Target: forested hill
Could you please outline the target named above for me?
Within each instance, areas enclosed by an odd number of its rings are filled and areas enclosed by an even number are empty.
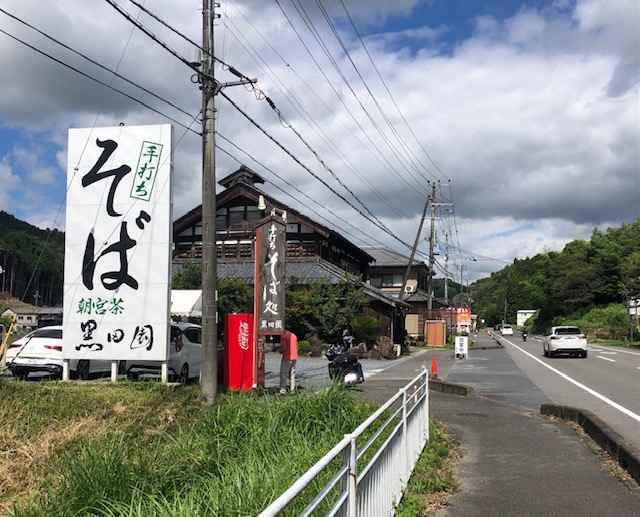
[[[617,228],[610,228],[605,232],[597,229],[592,232],[590,241],[575,240],[567,244],[561,252],[548,252],[522,260],[515,260],[513,264],[491,275],[472,284],[473,311],[491,325],[502,321],[506,312],[506,322],[516,323],[516,311],[530,309],[540,310],[537,320],[539,327],[560,323],[566,319],[578,319],[594,307],[602,307],[615,303],[626,303],[629,298],[640,298],[640,219],[634,223]]]
[[[0,262],[3,272],[0,276],[0,290],[8,293],[13,297],[34,305],[58,305],[62,303],[64,249],[64,233],[57,230],[49,231],[38,228],[18,219],[4,211],[0,211]]]

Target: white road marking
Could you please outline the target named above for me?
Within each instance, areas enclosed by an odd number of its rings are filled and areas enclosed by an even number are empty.
[[[605,357],[599,356],[595,356],[599,359],[600,359],[612,362],[617,362],[616,360]]]
[[[615,353],[624,353],[632,355],[640,356],[640,353],[638,352],[627,350],[618,349],[620,350],[610,351],[612,350],[608,349],[597,346],[589,344],[588,347],[591,349],[596,350],[600,352]]]
[[[637,414],[590,388],[580,383],[559,370],[549,365],[537,357],[511,342],[506,339],[503,340],[515,348],[528,356],[550,370],[574,385],[601,400],[615,409],[635,420],[640,422],[640,415]]]

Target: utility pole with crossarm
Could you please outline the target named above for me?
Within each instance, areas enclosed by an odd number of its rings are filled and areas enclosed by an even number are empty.
[[[215,80],[213,63],[214,49],[214,21],[217,17],[215,7],[220,5],[210,0],[203,0],[203,53],[199,78],[202,92],[202,205],[202,351],[201,390],[206,404],[214,404],[217,396],[217,283],[216,230],[216,186],[215,153],[215,95],[226,86],[255,83],[254,79],[244,79],[229,83],[220,83]]]

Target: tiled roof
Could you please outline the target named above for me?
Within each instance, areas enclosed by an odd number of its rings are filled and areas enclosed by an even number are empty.
[[[322,280],[327,280],[333,283],[337,283],[346,276],[345,271],[325,260],[320,258],[313,259],[286,260],[286,283],[291,283],[295,279],[297,284],[305,284]],[[222,279],[238,278],[253,286],[255,279],[255,264],[253,260],[241,261],[236,260],[228,262],[217,260],[217,278]],[[401,302],[397,299],[368,284],[362,283],[366,293],[371,297],[383,301],[388,304],[394,306]],[[172,275],[182,270],[182,263],[173,262],[172,267]]]
[[[396,252],[386,247],[382,246],[375,247],[371,246],[361,246],[361,249],[373,257],[376,262],[371,266],[376,267],[382,266],[393,267],[406,267],[409,261],[409,257]],[[425,265],[424,262],[413,259],[413,265]]]

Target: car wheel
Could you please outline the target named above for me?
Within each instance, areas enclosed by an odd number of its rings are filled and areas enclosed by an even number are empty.
[[[588,353],[587,351],[583,351],[581,354],[582,359],[583,358],[587,358]]]
[[[547,352],[546,348],[543,347],[543,353],[544,357],[548,357],[548,350]]]
[[[186,385],[188,381],[189,377],[189,367],[187,363],[184,363],[182,367],[180,373],[178,377],[178,382],[181,384]]]
[[[15,369],[12,373],[15,378],[22,381],[26,381],[28,377],[28,371],[20,369]]]
[[[76,378],[80,380],[86,380],[89,378],[89,374],[90,364],[89,360],[79,360],[77,365],[76,374]]]
[[[549,348],[548,352],[548,356],[549,358],[553,358],[555,356],[555,352],[552,352]]]

